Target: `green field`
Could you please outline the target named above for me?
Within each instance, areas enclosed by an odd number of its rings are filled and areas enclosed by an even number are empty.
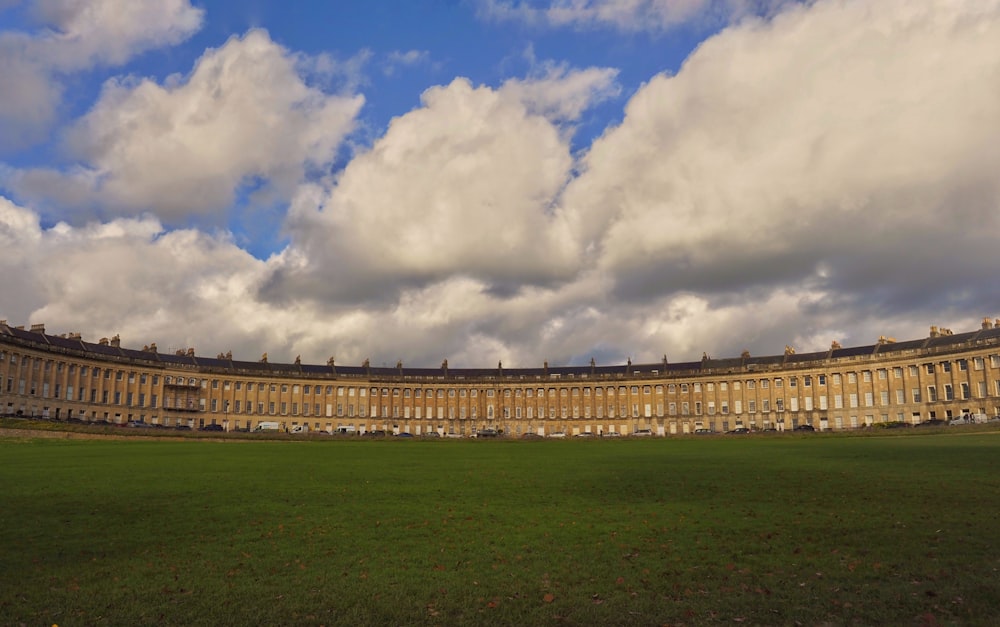
[[[816,624],[991,624],[1000,613],[1000,436],[995,433],[951,430],[855,438],[832,435],[552,441],[400,441],[396,440],[212,441],[0,439],[0,530],[0,624],[52,625],[223,624],[507,624],[511,625]]]

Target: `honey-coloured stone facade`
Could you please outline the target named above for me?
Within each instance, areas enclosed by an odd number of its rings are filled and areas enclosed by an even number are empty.
[[[1000,321],[984,320],[980,330],[958,334],[932,327],[927,338],[900,342],[881,337],[874,345],[844,348],[835,342],[828,351],[797,355],[789,346],[782,355],[712,359],[706,355],[697,362],[574,366],[508,369],[503,367],[472,369],[449,368],[446,360],[439,368],[372,367],[367,361],[361,366],[322,365],[269,363],[266,356],[254,362],[236,361],[230,353],[211,358],[197,356],[193,349],[163,355],[152,344],[140,350],[123,348],[117,337],[90,344],[78,334],[49,335],[42,324],[15,328],[0,320],[0,414],[122,424],[132,422],[170,427],[219,425],[227,431],[256,429],[262,423],[278,423],[278,429],[360,433],[380,431],[418,435],[469,436],[489,429],[507,436],[566,434],[671,436],[701,429],[723,432],[738,428],[787,430],[806,423],[819,430],[855,429],[878,423],[947,420],[963,415],[1000,416]]]

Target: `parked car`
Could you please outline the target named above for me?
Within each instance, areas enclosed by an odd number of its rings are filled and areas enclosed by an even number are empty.
[[[562,431],[557,431],[548,435],[547,437],[560,439],[566,437],[566,433]]]
[[[653,435],[651,429],[640,429],[632,432],[632,437],[649,437]]]
[[[395,434],[394,438],[395,437],[404,438],[411,438],[414,436],[410,433],[406,432],[402,432]]]
[[[615,437],[613,438],[621,437],[621,433],[614,431],[610,431],[607,433],[605,433],[603,437]]]
[[[221,432],[225,430],[222,425],[218,424],[207,424],[198,430],[203,431]]]
[[[187,425],[181,424],[180,425],[176,425],[175,428],[176,430],[189,431],[191,430],[191,427]]]
[[[811,424],[803,423],[795,426],[793,430],[796,431],[814,432],[815,428]]]
[[[945,426],[947,425],[946,421],[939,419],[928,419],[930,420],[920,422],[913,425],[916,427],[924,427]]]
[[[540,435],[536,433],[531,432],[527,432],[523,434],[522,433],[521,439],[543,439],[543,436]]]
[[[892,421],[892,422],[885,423],[884,429],[888,429],[907,428],[911,425],[903,421]]]
[[[499,436],[499,433],[496,429],[489,428],[476,431],[476,438],[494,438]]]
[[[573,437],[582,438],[590,438],[595,437],[595,434],[591,432],[582,432],[577,434]]]
[[[386,435],[386,431],[382,430],[371,430],[373,431],[369,431],[365,434],[371,437],[385,437]]]
[[[141,421],[129,421],[126,426],[132,428],[152,428],[151,424]]]
[[[694,434],[699,435],[711,435],[715,432],[711,429],[707,428],[698,428],[694,430]]]
[[[727,432],[727,434],[750,434],[751,430],[746,427],[737,427]]]
[[[429,438],[441,438],[440,434],[436,431],[429,431],[422,434],[422,437]]]

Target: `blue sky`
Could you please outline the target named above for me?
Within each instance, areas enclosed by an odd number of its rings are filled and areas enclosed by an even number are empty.
[[[416,0],[409,2],[0,0],[0,272],[7,278],[0,296],[0,317],[14,324],[45,323],[51,332],[81,331],[89,340],[119,333],[127,346],[196,347],[201,355],[230,351],[239,357],[355,362],[462,365],[615,362],[769,353],[873,342],[881,335],[920,338],[931,324],[965,330],[1000,312],[1000,282],[995,281],[1000,190],[994,174],[1000,147],[1000,0],[813,0]]]

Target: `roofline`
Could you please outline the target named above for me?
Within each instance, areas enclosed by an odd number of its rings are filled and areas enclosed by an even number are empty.
[[[985,318],[980,330],[955,335],[946,329],[940,332],[935,326],[927,338],[898,342],[882,338],[874,345],[843,348],[834,342],[829,351],[798,355],[788,346],[783,354],[754,357],[745,352],[739,357],[714,359],[705,354],[700,361],[669,363],[665,357],[661,362],[599,366],[592,361],[588,366],[549,366],[547,362],[540,368],[507,368],[499,364],[494,368],[450,368],[445,359],[440,368],[405,368],[400,362],[394,367],[372,367],[367,360],[360,366],[337,366],[332,359],[324,365],[269,363],[265,354],[259,362],[233,360],[231,355],[208,358],[195,355],[192,349],[172,355],[158,353],[154,344],[139,350],[122,348],[117,336],[111,340],[103,339],[97,344],[85,342],[79,334],[51,335],[46,333],[43,325],[32,325],[30,330],[10,326],[0,319],[0,343],[43,349],[51,353],[107,362],[140,365],[144,367],[233,375],[269,377],[292,376],[303,379],[358,379],[372,381],[547,381],[566,379],[658,379],[690,376],[802,370],[835,362],[865,360],[880,361],[911,356],[915,350],[925,354],[943,354],[960,351],[972,345],[1000,345],[1000,319],[995,325]]]

